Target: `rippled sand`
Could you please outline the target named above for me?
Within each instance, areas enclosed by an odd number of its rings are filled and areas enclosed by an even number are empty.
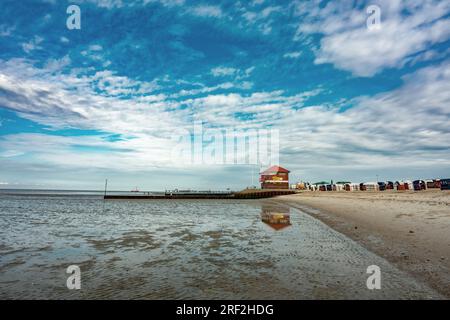
[[[311,214],[336,230],[343,233],[377,254],[387,259],[398,267],[430,285],[448,298],[450,298],[450,191],[431,190],[416,192],[412,191],[356,192],[305,192],[300,194],[278,198],[278,200],[298,208],[303,211]]]
[[[196,200],[104,201],[94,197],[36,197],[0,195],[0,255],[0,298],[63,299],[315,299],[441,298],[436,292],[395,268],[383,259],[368,251],[353,241],[308,215],[272,201]],[[261,221],[262,210],[291,213],[291,225],[278,231]],[[366,286],[366,267],[376,264],[382,270],[382,290],[368,290]],[[78,265],[81,269],[81,290],[67,290],[65,269],[70,265]]]

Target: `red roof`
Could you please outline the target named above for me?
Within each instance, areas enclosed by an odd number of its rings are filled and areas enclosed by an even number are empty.
[[[278,166],[273,166],[269,168],[262,172],[260,173],[263,175],[269,175],[279,173],[289,173],[290,171],[282,167]]]

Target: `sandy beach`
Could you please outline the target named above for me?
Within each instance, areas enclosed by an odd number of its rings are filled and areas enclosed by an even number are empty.
[[[356,241],[371,251],[384,258],[417,279],[426,283],[447,297],[450,297],[450,191],[437,191],[408,192],[305,192],[294,195],[278,197],[277,199],[301,210],[319,219],[331,227]]]

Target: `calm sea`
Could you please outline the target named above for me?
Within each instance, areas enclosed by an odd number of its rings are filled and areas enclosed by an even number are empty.
[[[2,190],[0,194],[0,299],[178,299],[286,299],[413,298],[434,298],[439,297],[434,291],[400,271],[382,259],[341,234],[334,231],[313,217],[274,200],[175,200],[103,201],[101,192],[46,191],[20,191]],[[261,221],[262,211],[290,213],[291,225],[280,230]],[[371,265],[378,265],[382,272],[382,290],[369,290],[366,285],[367,269]],[[77,265],[81,271],[81,290],[71,290],[66,287],[67,267]]]

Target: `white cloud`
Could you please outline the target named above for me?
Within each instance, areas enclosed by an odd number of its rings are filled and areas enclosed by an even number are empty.
[[[291,96],[285,96],[282,90],[269,92],[255,92],[248,96],[235,93],[210,95],[205,97],[185,100],[184,103],[190,106],[196,111],[195,115],[197,118],[220,127],[226,127],[266,128],[273,125],[284,116],[284,110],[290,110],[294,107],[302,107],[305,101],[310,97],[319,94],[318,90],[299,94]],[[235,116],[235,113],[246,114],[250,116],[248,120],[243,120]]]
[[[13,32],[15,29],[15,27],[4,25],[0,25],[0,37],[6,37],[11,36]]]
[[[43,42],[43,38],[39,36],[34,36],[34,38],[28,42],[24,43],[22,43],[22,49],[27,53],[29,53],[33,51],[33,50],[42,49],[42,47],[38,45]]]
[[[284,54],[283,57],[286,58],[290,58],[295,59],[300,57],[301,56],[301,52],[297,51],[293,52],[289,52]]]
[[[228,67],[216,67],[211,70],[212,75],[216,77],[221,76],[228,76],[233,75],[239,70],[234,68]]]
[[[90,45],[89,48],[90,51],[99,51],[103,50],[103,47],[100,45]]]
[[[273,13],[277,12],[281,12],[282,11],[282,7],[278,6],[267,6],[269,7],[265,7],[260,13],[263,18],[267,18],[269,16]]]
[[[267,6],[256,11],[254,10],[249,10],[243,7],[240,7],[239,10],[242,14],[243,21],[240,23],[242,28],[246,28],[250,26],[252,27],[256,27],[261,33],[265,35],[269,35],[272,31],[272,26],[275,20],[272,18],[272,14],[277,13],[286,13],[281,6]]]
[[[159,88],[156,80],[152,82],[145,82],[133,80],[127,77],[121,76],[117,76],[114,72],[107,70],[99,71],[95,73],[90,80],[92,81],[92,86],[108,96],[132,95],[132,96],[148,94],[155,90]]]
[[[230,82],[226,82],[215,86],[204,86],[203,84],[198,88],[189,90],[183,89],[174,94],[171,95],[172,98],[178,98],[188,96],[210,93],[219,90],[224,89],[222,90],[230,89],[234,87],[234,84]]]
[[[2,157],[6,158],[19,156],[24,154],[24,152],[15,150],[5,150],[7,151],[0,152],[0,157]]]
[[[198,6],[191,8],[191,12],[195,15],[203,17],[210,17],[219,18],[223,15],[222,11],[220,7],[215,5],[198,5]]]
[[[329,167],[354,169],[393,168],[422,167],[435,168],[449,166],[450,146],[450,130],[448,126],[450,119],[450,60],[441,65],[423,69],[404,78],[405,83],[400,89],[370,97],[361,97],[352,101],[356,106],[345,111],[338,106],[320,106],[304,108],[297,111],[288,111],[280,125],[287,128],[295,126],[295,130],[286,135],[285,152],[292,154],[305,167]]]
[[[251,4],[254,6],[263,4],[265,0],[253,0]]]
[[[255,93],[248,97],[237,95],[214,95],[203,98],[175,101],[162,94],[152,94],[146,91],[146,86],[153,83],[145,83],[116,75],[110,71],[98,72],[92,75],[58,73],[55,67],[63,65],[53,61],[47,64],[48,69],[36,69],[26,60],[15,59],[10,61],[0,62],[0,90],[4,93],[0,97],[0,105],[17,112],[20,116],[56,129],[69,128],[90,129],[113,133],[132,138],[113,142],[105,141],[100,137],[60,137],[41,134],[20,134],[4,137],[0,144],[1,150],[14,150],[31,154],[42,163],[65,166],[70,164],[78,167],[92,165],[93,157],[99,169],[108,163],[114,163],[114,169],[130,170],[127,168],[144,169],[149,166],[166,166],[171,164],[171,152],[174,145],[173,136],[180,128],[190,129],[194,119],[202,118],[208,125],[221,126],[239,125],[239,121],[234,117],[234,112],[259,112],[258,118],[265,119],[271,110],[278,110],[281,106],[289,107],[289,102],[301,103],[307,95],[288,97],[284,97],[281,91],[269,93]],[[90,147],[107,148],[111,152],[97,153]],[[86,147],[95,153],[76,150],[75,145]],[[122,99],[117,96],[124,95],[132,95],[134,99]],[[221,88],[229,89],[238,85],[229,83]],[[179,105],[187,105],[188,109],[180,109]],[[253,121],[252,126],[258,126],[257,122]],[[233,104],[233,99],[237,100],[238,104]],[[218,117],[212,118],[215,113]]]
[[[199,88],[192,89],[188,90],[184,89],[179,90],[177,93],[169,95],[171,98],[176,99],[189,96],[198,95],[203,95],[208,93],[212,93],[219,90],[224,90],[237,89],[248,90],[253,87],[253,83],[249,81],[236,81],[234,82],[226,82],[213,86],[206,86],[202,84],[198,84]],[[240,80],[239,76],[237,79]]]
[[[220,66],[212,69],[210,73],[215,77],[234,77],[234,84],[230,87],[246,89],[253,87],[253,83],[249,81],[243,81],[247,80],[255,69],[255,67],[249,67],[243,70],[241,70],[236,68]]]
[[[393,91],[379,94],[373,97],[363,97],[333,105],[326,104],[311,106],[305,105],[310,97],[320,94],[320,89],[289,96],[282,91],[268,92],[214,94],[210,91],[196,92],[206,96],[184,99],[181,93],[176,101],[168,94],[155,94],[142,88],[146,83],[116,75],[111,71],[98,72],[94,75],[72,74],[58,74],[54,67],[47,70],[34,68],[25,60],[0,61],[0,104],[19,113],[23,117],[49,126],[53,129],[64,128],[91,129],[118,134],[125,138],[118,141],[109,141],[105,135],[89,137],[61,137],[44,134],[16,134],[3,137],[0,142],[0,149],[9,152],[24,153],[36,163],[49,163],[55,166],[66,167],[110,169],[119,171],[140,170],[144,171],[156,166],[165,167],[173,166],[171,155],[174,133],[182,128],[190,129],[194,120],[201,120],[208,126],[223,128],[253,129],[274,127],[280,130],[282,161],[288,167],[319,171],[325,166],[330,168],[371,170],[376,165],[390,168],[424,166],[435,168],[449,166],[450,146],[450,131],[448,127],[450,120],[450,62],[422,69],[404,78],[404,85]],[[121,99],[120,94],[132,94],[134,99]],[[354,104],[353,108],[344,110],[340,107]],[[179,163],[180,167],[187,167],[186,163]],[[233,89],[232,83],[226,88]]]
[[[94,4],[101,8],[112,9],[117,8],[121,8],[127,6],[144,6],[148,4],[157,3],[167,7],[180,6],[184,4],[186,0],[78,0],[84,2],[89,2]]]
[[[118,76],[109,71],[99,72],[91,76],[80,74],[69,75],[57,73],[54,68],[48,70],[34,68],[26,60],[14,59],[6,62],[0,62],[0,87],[6,94],[0,98],[3,106],[21,112],[26,116],[38,122],[58,127],[67,126],[85,128],[89,127],[108,131],[107,127],[114,128],[114,120],[106,120],[105,116],[116,118],[118,127],[123,127],[119,131],[124,133],[141,131],[140,122],[145,129],[165,124],[162,118],[157,121],[159,116],[171,120],[167,115],[158,110],[158,103],[142,104],[134,100],[125,100],[111,97],[124,94],[146,97],[151,96],[150,91],[154,87],[154,83],[141,82]],[[138,114],[149,108],[154,108],[150,114],[140,118]],[[129,121],[135,121],[134,125],[130,125]],[[99,95],[98,90],[106,92]]]
[[[60,71],[66,67],[70,65],[71,61],[70,57],[67,55],[60,59],[49,59],[45,65],[44,68],[50,72],[53,72]]]
[[[381,28],[377,30],[369,30],[366,25],[367,16],[364,5],[359,9],[352,8],[352,2],[329,2],[325,7],[321,8],[318,1],[297,4],[297,13],[301,21],[297,31],[296,39],[303,40],[310,34],[317,33],[324,35],[317,52],[316,64],[331,63],[338,68],[349,71],[358,76],[372,76],[384,69],[401,67],[410,57],[428,49],[431,45],[449,40],[450,36],[450,19],[444,17],[450,13],[450,3],[446,1],[427,0],[423,1],[378,0],[376,4],[381,8]]]
[[[87,49],[80,52],[81,55],[90,59],[94,61],[104,61],[104,56],[102,55],[103,47],[100,45],[95,44],[93,45],[89,45]],[[103,62],[106,63],[108,62]]]
[[[119,0],[82,0],[84,1],[93,3],[97,5],[98,7],[110,9],[115,8],[120,8],[127,4],[127,1]],[[142,1],[137,1],[131,0],[133,1],[129,1],[129,5],[133,5],[137,3],[139,3]]]

